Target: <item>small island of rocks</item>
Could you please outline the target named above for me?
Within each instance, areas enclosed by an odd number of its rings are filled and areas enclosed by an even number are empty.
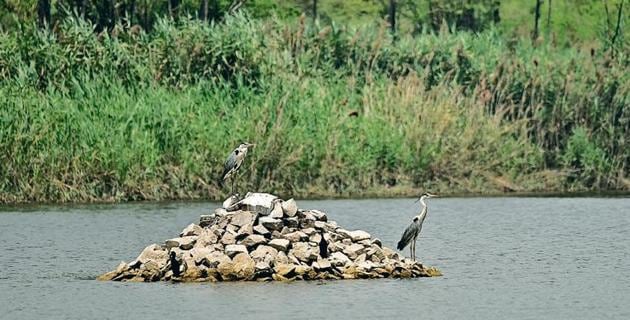
[[[236,195],[229,198],[213,214],[201,216],[198,224],[190,224],[176,238],[168,239],[162,244],[154,244],[147,246],[136,259],[128,263],[122,262],[112,271],[99,276],[98,280],[129,281],[133,282],[172,281],[200,282],[209,281],[265,281],[314,280],[429,277],[442,275],[438,270],[403,257],[393,250],[384,246],[380,240],[361,230],[352,231],[342,228],[334,221],[330,221],[325,213],[318,210],[300,210],[293,199],[285,201],[273,195],[264,193],[248,193],[242,200]]]

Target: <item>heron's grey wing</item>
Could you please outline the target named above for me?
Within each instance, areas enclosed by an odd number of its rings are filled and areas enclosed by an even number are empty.
[[[400,250],[404,249],[410,242],[414,237],[416,235],[419,233],[419,228],[420,226],[415,223],[415,219],[414,218],[414,222],[411,223],[405,230],[400,240],[397,245],[397,249]]]
[[[224,169],[222,175],[221,174],[222,179],[225,179],[228,174],[232,170],[236,167],[237,163],[237,154],[235,149],[228,157],[225,162],[224,165]]]

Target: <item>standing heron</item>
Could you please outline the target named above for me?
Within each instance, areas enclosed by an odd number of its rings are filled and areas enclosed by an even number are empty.
[[[415,253],[416,245],[416,241],[418,236],[421,231],[423,223],[426,217],[428,211],[427,206],[424,200],[430,198],[438,196],[433,194],[426,192],[420,196],[419,200],[423,206],[420,214],[414,217],[412,222],[405,230],[400,240],[397,245],[397,250],[402,250],[411,243],[410,248],[411,257],[415,262],[416,258]]]
[[[224,169],[220,179],[219,179],[218,183],[220,187],[223,187],[224,182],[226,179],[235,175],[241,166],[244,160],[248,150],[247,149],[256,145],[244,142],[231,152],[224,164]],[[231,193],[234,194],[234,182],[236,179],[236,177],[232,177],[232,184]]]

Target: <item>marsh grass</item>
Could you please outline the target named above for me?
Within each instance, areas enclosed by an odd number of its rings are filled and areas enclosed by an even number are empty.
[[[425,187],[438,192],[468,192],[602,190],[627,188],[629,112],[628,56],[589,55],[576,50],[547,47],[533,48],[526,43],[506,44],[493,30],[479,35],[440,33],[392,41],[383,25],[354,30],[335,25],[313,29],[300,20],[291,24],[236,16],[219,25],[207,25],[192,21],[159,21],[151,34],[116,28],[110,33],[95,34],[83,21],[67,20],[51,33],[24,26],[21,32],[0,34],[0,164],[0,202],[45,201],[109,201],[155,199],[221,198],[224,194],[215,184],[226,154],[243,139],[258,143],[242,169],[240,188],[301,197],[325,196],[410,195]]]

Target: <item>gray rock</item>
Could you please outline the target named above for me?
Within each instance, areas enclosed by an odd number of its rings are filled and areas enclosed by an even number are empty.
[[[343,253],[353,260],[357,258],[360,255],[365,252],[365,247],[359,244],[352,244],[350,245],[345,247],[343,251]]]
[[[218,220],[218,216],[214,214],[210,214],[212,215],[201,215],[200,218],[199,226],[203,228],[213,225]]]
[[[316,233],[317,231],[313,228],[305,228],[301,231],[304,233],[308,236],[309,236]]]
[[[318,248],[311,247],[309,244],[302,242],[294,243],[289,255],[293,254],[297,259],[303,262],[307,262],[315,260],[318,258]]]
[[[279,251],[273,260],[273,265],[276,266],[280,264],[288,264],[289,262],[289,260],[287,256],[284,252],[280,251]]]
[[[309,210],[309,212],[316,220],[325,222],[328,220],[326,215],[324,212],[317,210]]]
[[[255,268],[256,262],[246,253],[239,253],[232,259],[234,266],[233,272],[237,279],[248,280],[252,280],[255,272]]]
[[[193,248],[195,242],[198,237],[196,236],[188,236],[186,237],[182,237],[170,239],[165,241],[165,245],[167,249],[178,247],[184,250],[188,250]]]
[[[284,227],[282,220],[276,219],[269,217],[262,217],[259,219],[259,223],[269,230],[280,230]]]
[[[283,202],[282,203],[282,209],[284,213],[287,217],[293,217],[297,214],[298,208],[296,203],[294,199],[292,198],[288,200]]]
[[[253,231],[258,234],[262,235],[266,237],[270,236],[270,231],[262,225],[258,224],[258,225],[253,226]]]
[[[346,255],[341,252],[335,252],[330,255],[328,259],[331,263],[332,264],[339,267],[339,266],[343,266],[349,263],[350,263],[350,259]]]
[[[237,231],[236,239],[242,239],[249,235],[250,235],[254,234],[253,227],[253,225],[251,224],[247,224],[243,226]]]
[[[247,224],[253,224],[256,217],[252,212],[246,211],[237,211],[230,216],[230,223],[235,226],[239,227],[239,228]]]
[[[219,238],[212,230],[203,228],[199,235],[195,244],[195,247],[201,246],[202,247],[217,243]]]
[[[252,251],[250,255],[254,260],[259,261],[266,261],[268,262],[273,261],[278,254],[278,250],[272,247],[265,245],[260,245],[253,251]]]
[[[331,263],[329,260],[320,258],[317,261],[312,264],[313,268],[319,271],[320,270],[327,270],[331,268]]]
[[[349,232],[349,236],[353,242],[357,242],[362,240],[366,240],[371,238],[371,235],[368,233],[364,231],[360,230],[355,230],[357,231],[351,231]]]
[[[208,247],[193,247],[195,248],[191,249],[189,253],[196,264],[201,264],[205,258],[213,252],[212,248]]]
[[[315,243],[315,244],[319,244],[321,242],[322,238],[322,236],[318,233],[314,233],[309,236],[309,241]]]
[[[291,217],[289,218],[285,218],[284,220],[286,224],[289,228],[298,228],[299,226],[299,221],[297,217]]]
[[[271,210],[270,209],[269,217],[278,219],[282,219],[284,213],[281,205],[282,201],[281,199],[274,199],[272,206],[273,204],[273,206]]]
[[[284,238],[292,242],[297,242],[302,241],[308,239],[308,236],[303,232],[299,231],[295,231],[295,232],[288,233],[283,235]]]
[[[258,213],[262,215],[267,215],[273,207],[273,200],[278,198],[275,196],[270,194],[264,193],[248,193],[244,199],[238,202],[241,208],[241,209],[249,211]]]
[[[229,257],[233,257],[237,254],[239,253],[243,253],[247,254],[248,253],[247,249],[245,245],[239,245],[233,244],[235,245],[227,245],[225,248],[225,252]]]
[[[258,245],[263,244],[267,241],[265,237],[261,235],[249,235],[239,243],[248,247],[254,247]]]
[[[267,244],[270,246],[280,251],[286,252],[288,249],[290,245],[290,241],[286,239],[273,239]]]
[[[153,261],[160,265],[165,264],[168,256],[168,252],[160,246],[156,244],[153,244],[146,247],[136,259],[128,264],[131,268],[136,268],[149,262],[149,261]]]
[[[225,232],[222,237],[220,242],[225,245],[229,245],[237,243],[236,242],[236,237],[233,233],[229,232]]]
[[[260,261],[256,263],[255,268],[257,272],[260,271],[264,271],[271,270],[271,267],[269,263],[264,261]]]

